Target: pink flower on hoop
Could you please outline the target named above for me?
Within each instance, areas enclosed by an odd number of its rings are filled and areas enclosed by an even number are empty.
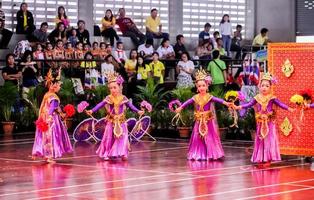
[[[276,85],[276,83],[277,85],[279,81],[278,80],[276,77],[272,76],[271,83]]]
[[[153,111],[152,110],[152,105],[146,101],[142,101],[140,105],[142,109],[143,108],[145,109],[149,112]]]
[[[182,105],[180,101],[178,100],[175,100],[171,101],[168,105],[169,109],[171,112],[175,112],[175,109],[176,109]],[[175,105],[175,108],[174,107]]]
[[[89,103],[85,101],[80,102],[77,106],[77,110],[80,114],[81,113],[89,106]]]

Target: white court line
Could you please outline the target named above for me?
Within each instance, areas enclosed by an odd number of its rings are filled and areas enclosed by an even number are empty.
[[[221,195],[226,194],[238,192],[241,192],[249,190],[253,190],[263,188],[278,186],[290,184],[296,183],[300,183],[309,181],[313,181],[314,179],[306,179],[302,180],[289,182],[285,182],[276,184],[272,184],[260,186],[246,188],[240,189],[232,190],[221,192],[214,193],[201,195],[195,196],[187,197],[176,199],[177,200],[183,200],[199,198],[213,196]],[[248,197],[250,198],[242,198],[238,199],[238,200],[242,199],[240,200],[249,199],[253,197]],[[254,196],[253,198],[257,198],[261,196]],[[310,189],[308,188],[302,188],[305,189]]]
[[[285,191],[281,192],[270,193],[270,194],[259,195],[243,198],[235,199],[238,200],[242,200],[255,199],[265,197],[273,196],[278,195],[291,193],[304,191],[309,190],[313,190],[314,188],[314,187],[308,187],[310,188],[305,188],[290,190]]]
[[[227,176],[232,175],[243,174],[248,172],[263,171],[271,169],[278,169],[292,167],[305,165],[309,165],[307,164],[300,164],[296,165],[293,165],[277,167],[267,169],[251,170],[243,172],[231,173],[221,174],[213,175],[198,177],[188,178],[178,179],[166,181],[153,182],[141,184],[124,186],[120,187],[115,187],[102,189],[86,191],[84,192],[80,192],[65,194],[61,195],[49,196],[41,198],[35,198],[38,199],[43,199],[60,197],[69,196],[73,196],[75,197],[76,195],[92,193],[107,191],[109,190],[126,189],[137,187],[141,187],[149,185],[163,184],[168,183],[179,182],[184,181],[197,179],[202,178],[207,178],[221,176]],[[243,190],[247,190],[249,188],[247,188]],[[310,180],[314,180],[314,179],[310,179]]]
[[[286,185],[295,186],[308,188],[312,188],[314,186],[311,186],[300,184],[287,183]]]

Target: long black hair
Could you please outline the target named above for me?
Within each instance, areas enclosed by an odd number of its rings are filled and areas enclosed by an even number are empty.
[[[112,21],[113,17],[113,14],[111,9],[107,9],[105,13],[105,15],[104,19],[108,21]],[[106,13],[109,11],[111,14],[110,18],[107,18]]]
[[[138,70],[138,68],[142,66],[143,68],[145,65],[145,61],[143,56],[139,55],[138,55],[137,59],[136,68],[136,73]],[[141,66],[139,64],[138,59],[141,58],[142,58],[143,62]]]
[[[31,56],[31,60],[33,60],[33,56],[32,51],[28,50],[26,50],[23,55],[21,59],[21,62],[27,62],[27,57],[30,56]]]
[[[15,60],[15,55],[12,53],[10,53],[6,55],[6,61],[5,59],[6,63],[7,67],[8,65],[8,61],[9,57],[11,57],[12,56]]]
[[[63,9],[64,11],[64,18],[67,19],[67,17],[65,9],[63,6],[59,6],[58,9],[58,17],[61,21],[61,17],[60,10]]]
[[[228,21],[230,24],[230,16],[228,14],[224,14],[220,23],[221,24],[225,23],[224,18],[225,17],[227,16],[229,18]]]

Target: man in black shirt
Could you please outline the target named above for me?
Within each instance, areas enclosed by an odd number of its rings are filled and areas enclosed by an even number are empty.
[[[181,35],[177,35],[176,38],[177,43],[175,44],[174,49],[176,57],[176,59],[181,59],[181,56],[183,52],[187,52],[187,51],[184,45],[185,41],[185,40],[184,36],[180,34]]]
[[[16,85],[18,85],[18,80],[21,78],[22,74],[18,69],[16,65],[15,66],[15,62],[14,55],[12,54],[8,54],[6,57],[6,67],[2,69],[2,75],[5,82],[11,82]]]
[[[0,21],[0,49],[8,48],[7,47],[7,45],[9,44],[9,40],[10,41],[13,34],[10,30],[4,28],[5,21],[1,18]]]
[[[90,46],[90,36],[88,30],[85,29],[85,21],[81,20],[80,19],[77,23],[78,29],[76,30],[77,32],[77,36],[80,42],[82,42],[84,44],[89,44]]]

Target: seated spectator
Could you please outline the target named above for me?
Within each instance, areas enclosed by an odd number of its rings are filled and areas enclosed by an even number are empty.
[[[207,40],[203,40],[203,43],[197,47],[195,55],[200,59],[205,60],[207,60],[211,58],[211,54],[212,46],[209,44],[211,44],[209,39],[205,39]]]
[[[4,28],[5,22],[3,19],[0,19],[0,49],[4,49],[7,48],[8,45],[10,41],[13,34],[10,30]]]
[[[149,66],[150,65],[144,64],[144,58],[142,56],[138,56],[136,67],[137,79],[138,84],[143,86],[144,84],[145,86],[146,81],[151,75],[151,70]]]
[[[153,55],[153,60],[149,65],[149,69],[151,70],[153,78],[156,83],[162,84],[164,83],[165,67],[163,63],[159,61],[159,54],[156,52],[154,52]]]
[[[41,44],[39,43],[37,43],[36,46],[36,48],[34,52],[33,53],[33,58],[37,60],[44,60],[45,57],[44,54],[43,48]],[[43,66],[43,63],[41,61],[37,61],[36,63],[38,68],[38,74],[41,75],[41,70]]]
[[[48,36],[49,41],[53,44],[57,44],[55,43],[59,40],[62,40],[64,44],[65,43],[67,42],[65,26],[64,25],[62,22],[59,22],[57,26]]]
[[[130,56],[129,59],[126,60],[124,67],[126,72],[127,72],[128,78],[128,82],[131,82],[131,78],[132,79],[136,77],[136,71],[137,57],[138,55],[136,50],[134,49],[133,48],[130,52]]]
[[[115,71],[115,68],[113,64],[113,56],[111,55],[107,55],[105,58],[105,62],[101,64],[101,73],[103,77],[104,75],[105,77],[106,73],[111,73]]]
[[[84,43],[90,44],[90,38],[89,31],[85,29],[85,21],[81,20],[80,19],[77,23],[78,28],[76,29],[77,31],[77,36],[80,42],[84,44],[86,44]]]
[[[220,56],[226,56],[226,52],[223,46],[223,42],[222,38],[217,38],[216,40],[217,46],[218,47],[213,50],[218,50],[220,52]]]
[[[93,42],[92,47],[91,53],[92,53],[95,58],[99,58],[100,52],[100,50],[98,42]]]
[[[87,52],[91,52],[91,48],[89,44],[83,44],[83,48],[84,56]]]
[[[74,51],[74,59],[84,59],[84,57],[83,44],[80,42],[79,41],[76,45],[76,49]],[[73,65],[74,67],[78,67],[80,64],[79,62],[75,62]]]
[[[105,16],[102,20],[102,33],[101,31],[102,36],[103,36],[110,39],[110,45],[113,46],[114,44],[114,40],[115,38],[118,42],[120,39],[115,30],[114,27],[116,23],[116,20],[112,13],[113,12],[109,9],[107,10],[106,11]]]
[[[14,54],[8,54],[6,57],[6,68],[5,66],[2,70],[2,75],[5,82],[10,82],[14,84],[15,85],[19,85],[19,80],[21,79],[22,75],[22,73],[18,68],[15,63]]]
[[[108,54],[107,51],[106,47],[106,43],[105,42],[101,42],[100,45],[99,58],[101,59],[105,59]]]
[[[175,53],[173,48],[170,44],[169,39],[163,39],[163,42],[162,40],[161,45],[157,50],[158,53],[160,58],[163,59],[174,59],[175,57]]]
[[[206,23],[204,26],[204,30],[203,31],[199,33],[199,45],[203,44],[204,39],[205,40],[209,40],[210,39],[210,35],[209,30],[210,32],[211,25],[210,23]]]
[[[68,37],[68,42],[70,42],[72,46],[75,46],[78,41],[79,43],[79,38],[77,36],[77,30],[73,28],[72,30],[71,28],[69,39]]]
[[[213,34],[213,37],[211,39],[212,50],[213,49],[217,48],[217,42],[216,41],[219,37],[220,39],[220,33],[217,31],[216,30]]]
[[[181,59],[178,63],[176,69],[178,75],[177,79],[178,79],[176,88],[180,88],[193,87],[194,85],[192,78],[192,75],[195,67],[193,62],[191,61],[187,52],[183,52],[181,55]]]
[[[138,48],[138,52],[142,57],[143,55],[144,59],[151,59],[152,57],[153,51],[154,53],[153,43],[153,39],[147,39],[145,44],[141,44]]]
[[[242,46],[241,48],[242,35],[241,30],[242,32],[242,27],[241,25],[237,25],[236,27],[236,31],[234,33],[232,40],[231,47],[231,51],[237,52],[236,53],[235,59],[241,59],[241,53],[243,50]],[[245,55],[245,53],[243,56],[244,59]]]
[[[40,29],[36,29],[33,33],[31,38],[30,41],[38,43],[45,44],[48,40],[48,36],[47,32],[48,28],[48,24],[47,22],[43,22],[40,27]]]
[[[260,32],[261,33],[257,35],[254,39],[252,43],[253,49],[253,51],[257,51],[261,49],[262,46],[267,45],[267,44],[269,41],[267,34],[268,34],[268,29],[266,28],[262,28]]]
[[[125,62],[127,59],[126,53],[123,48],[123,43],[121,42],[117,42],[116,47],[116,48],[113,53],[114,58],[115,58],[118,63],[125,63]]]
[[[66,45],[66,49],[64,50],[65,52],[65,59],[73,59],[74,57],[74,49],[71,43],[69,42],[67,42]]]
[[[176,38],[177,43],[176,43],[174,47],[174,51],[176,56],[176,59],[180,59],[181,58],[181,54],[184,52],[188,53],[187,52],[187,51],[184,44],[185,43],[185,39],[183,35],[179,34],[181,35],[177,35]]]
[[[67,30],[70,26],[70,21],[66,14],[65,9],[63,6],[59,6],[58,9],[58,14],[55,19],[56,27],[58,24],[58,23],[62,22]]]
[[[108,44],[107,45],[106,43],[105,48],[107,55],[110,55],[108,54],[113,55],[112,49],[112,45]]]
[[[121,31],[124,37],[130,37],[136,47],[144,43],[145,39],[145,35],[139,30],[135,24],[129,17],[125,17],[125,9],[120,7],[118,15],[119,14],[117,21],[116,19],[116,22],[119,27],[120,27],[120,31]]]
[[[170,34],[162,32],[162,25],[160,21],[160,17],[157,16],[157,8],[156,10],[155,8],[151,10],[151,15],[148,17],[147,18],[145,23],[146,29],[146,36],[148,39],[159,38],[168,39]],[[159,26],[159,30],[157,29]]]
[[[64,60],[65,58],[64,43],[63,44],[62,40],[58,40],[54,49],[54,59],[59,60]],[[68,62],[66,62],[60,61],[62,62],[57,62],[57,65],[61,67],[67,67]]]
[[[29,36],[33,33],[32,32],[37,28],[34,25],[34,20],[33,15],[29,10],[28,12],[28,7],[27,3],[23,2],[20,6],[20,10],[17,12],[16,17],[17,22],[16,29],[16,33],[19,34],[25,34]]]
[[[29,88],[37,86],[39,82],[38,81],[37,79],[38,75],[38,69],[36,64],[33,60],[32,52],[28,50],[24,52],[24,54],[19,65],[22,73],[23,79],[22,84],[23,88],[22,91],[23,95],[21,95],[25,98],[27,98],[27,94],[29,90]]]
[[[217,94],[218,97],[222,98],[224,95],[225,88],[227,85],[227,74],[226,69],[227,71],[226,65],[224,61],[220,60],[220,53],[218,50],[214,50],[212,54],[213,55],[213,59],[209,64],[207,69],[211,75],[212,79],[211,92],[215,94]]]
[[[96,68],[97,66],[96,62],[95,61],[91,61],[94,59],[92,54],[89,52],[87,52],[84,57],[85,60],[92,60],[90,61],[82,61],[80,67],[84,69],[85,69],[84,84],[84,88],[87,89],[91,89],[95,88],[98,84],[98,80],[99,74]]]

